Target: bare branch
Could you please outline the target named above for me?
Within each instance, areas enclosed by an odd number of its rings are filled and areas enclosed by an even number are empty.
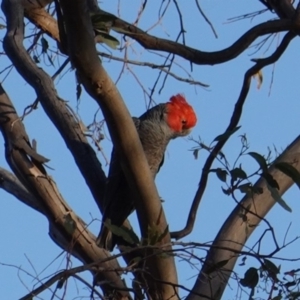
[[[158,38],[148,34],[142,30],[116,17],[114,22],[113,29],[133,38],[142,45],[145,49],[163,51],[178,55],[196,64],[205,65],[211,65],[223,63],[233,59],[242,53],[254,41],[259,37],[263,35],[296,29],[300,26],[290,20],[279,20],[269,21],[258,25],[249,30],[232,45],[229,47],[223,50],[212,52],[206,52],[194,49],[176,42],[165,39]]]
[[[176,79],[176,80],[188,83],[192,85],[198,85],[204,87],[209,87],[209,85],[195,80],[191,78],[183,78],[174,73],[167,69],[165,68],[170,66],[165,64],[159,65],[157,65],[152,63],[139,61],[131,60],[130,59],[117,57],[103,52],[98,52],[99,55],[116,61],[122,61],[122,62],[139,66],[146,66],[151,68],[160,70]]]
[[[259,37],[268,34],[291,30],[296,30],[300,27],[290,19],[268,21],[253,27],[243,35],[232,45],[222,50],[213,52],[206,52],[195,49],[170,40],[159,38],[149,34],[135,26],[130,24],[123,20],[109,13],[99,9],[99,12],[111,15],[114,20],[112,29],[123,34],[131,37],[141,44],[146,49],[150,50],[163,51],[178,55],[196,64],[205,65],[211,65],[223,63],[233,59],[239,55]],[[39,19],[39,14],[45,15],[45,12],[29,11],[31,12],[26,11],[27,17],[39,27],[44,29],[51,37],[58,41],[57,30],[53,28],[55,20],[51,16],[47,16],[47,22],[52,26],[46,26],[47,24],[43,19]]]
[[[217,33],[212,23],[205,14],[200,5],[198,0],[195,0],[196,5],[201,15],[208,24],[213,32],[213,34],[214,34],[217,39],[218,37]]]

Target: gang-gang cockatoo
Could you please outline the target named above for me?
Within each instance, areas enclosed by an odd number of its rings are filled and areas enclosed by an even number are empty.
[[[193,127],[196,125],[197,119],[196,115],[193,109],[187,102],[183,95],[179,94],[171,97],[167,103],[159,104],[146,112],[138,118],[133,118],[138,134],[146,156],[150,169],[154,178],[158,172],[163,163],[165,150],[171,139],[188,135]],[[103,221],[97,241],[99,246],[108,250],[112,251],[116,243],[117,238],[104,223],[108,223],[120,227],[134,209],[134,203],[130,188],[123,173],[117,153],[113,150],[106,188],[105,197],[105,207],[103,215]]]

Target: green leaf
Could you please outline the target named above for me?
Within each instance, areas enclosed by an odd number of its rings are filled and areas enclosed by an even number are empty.
[[[82,89],[81,84],[78,83],[76,87],[76,96],[77,102],[79,100],[82,92]]]
[[[158,241],[159,237],[161,234],[156,225],[152,226],[149,225],[148,228],[148,236],[146,241],[147,243],[147,245],[155,245]]]
[[[286,210],[289,212],[292,212],[292,210],[286,203],[282,198],[279,193],[278,190],[278,189],[272,187],[268,184],[267,183],[267,187],[271,194],[271,195],[276,202],[280,205]]]
[[[277,182],[270,173],[266,172],[265,171],[262,175],[263,179],[264,177],[267,182],[271,187],[279,190],[280,189],[278,184]]]
[[[169,226],[167,225],[164,231],[158,238],[157,242],[161,242],[162,241],[165,236],[166,238],[166,236],[169,232]]]
[[[263,189],[260,187],[252,186],[252,184],[250,183],[244,183],[246,184],[242,184],[238,186],[239,191],[246,194],[252,193],[253,194],[258,194],[258,195],[263,193]]]
[[[279,169],[282,172],[286,175],[290,177],[297,185],[300,189],[300,174],[297,169],[292,166],[291,164],[284,162],[280,162],[275,164],[275,168]]]
[[[68,233],[72,235],[76,229],[77,226],[76,223],[72,218],[71,214],[67,213],[68,214],[64,215],[63,220],[64,218],[64,226]]]
[[[155,245],[163,240],[163,239],[169,232],[169,227],[167,226],[162,233],[161,230],[157,225],[150,226],[149,224],[148,229],[148,235],[146,240],[143,241],[148,245]]]
[[[112,36],[108,34],[103,31],[97,30],[98,33],[100,33],[96,35],[96,39],[97,43],[104,43],[108,46],[113,49],[117,49],[117,46],[120,44],[118,40]]]
[[[245,194],[252,191],[252,188],[251,183],[244,183],[246,184],[242,184],[238,186],[238,190],[239,189],[241,193],[245,193]]]
[[[259,195],[263,193],[263,188],[254,186],[252,187],[252,191],[254,194],[258,194]]]
[[[286,296],[289,298],[287,299],[291,300],[295,300],[299,299],[300,295],[300,292],[292,292]]]
[[[36,64],[40,63],[40,62],[39,58],[35,55],[33,55],[33,59]]]
[[[199,151],[201,149],[196,149],[194,150],[193,151],[193,155],[195,159],[198,159]]]
[[[222,268],[228,263],[229,259],[224,260],[220,261],[213,265],[208,268],[205,273],[209,275],[211,273]]]
[[[245,257],[242,257],[241,261],[242,259],[242,262],[238,265],[240,266],[244,266],[246,262],[247,258],[247,256],[243,256]]]
[[[99,23],[99,22],[102,23],[114,22],[117,18],[115,15],[105,12],[103,12],[101,11],[91,15],[91,20],[93,25]]]
[[[105,226],[114,234],[120,237],[128,243],[132,245],[133,244],[137,244],[139,243],[139,239],[132,229],[130,229],[124,226],[117,226],[110,223],[110,220],[106,221],[108,222],[104,222]]]
[[[49,47],[48,41],[43,37],[41,39],[42,48],[42,52],[45,53],[46,53]]]
[[[264,259],[264,265],[263,267],[268,271],[276,275],[277,273],[278,275],[280,271],[278,267],[271,261],[267,259]]]
[[[65,278],[61,278],[63,279],[58,280],[57,284],[57,288],[60,289],[62,288],[65,282]]]
[[[244,287],[255,288],[258,283],[259,279],[258,270],[256,268],[252,267],[245,272],[244,278],[240,280],[241,285],[243,285]]]
[[[218,136],[213,140],[215,141],[221,141],[226,140],[233,134],[238,130],[239,130],[241,126],[238,126],[236,127],[232,130],[227,131],[224,133]]]
[[[231,189],[224,189],[222,186],[222,190],[225,195],[230,195],[231,193]]]
[[[112,26],[111,29],[118,33],[123,34],[131,34],[132,32],[123,28],[119,28],[119,27]]]
[[[247,175],[243,169],[239,168],[234,168],[234,169],[230,171],[231,176],[233,181],[236,181],[238,179],[246,179],[247,177]]]
[[[226,179],[228,174],[226,170],[219,168],[216,169],[216,174],[219,179],[224,182],[226,182]]]
[[[273,298],[271,299],[274,300],[281,300],[282,298],[282,296],[280,295],[278,295]]]
[[[266,172],[268,167],[267,163],[264,157],[258,153],[254,152],[249,152],[248,155],[249,155],[256,160],[260,167],[263,171],[264,172]]]
[[[285,283],[284,282],[284,286],[288,288],[289,287],[295,286],[297,283],[296,281],[289,281]]]

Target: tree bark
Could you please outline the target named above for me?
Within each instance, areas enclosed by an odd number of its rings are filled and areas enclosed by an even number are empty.
[[[59,245],[85,263],[90,263],[100,261],[99,266],[101,270],[118,270],[120,269],[115,260],[101,263],[101,260],[107,260],[107,253],[95,245],[95,237],[86,229],[86,225],[80,220],[67,204],[59,192],[53,179],[48,176],[42,164],[47,160],[36,152],[31,146],[23,125],[20,119],[17,115],[12,103],[0,85],[0,129],[5,141],[5,153],[7,161],[18,178],[30,193],[35,197],[38,204],[38,208],[44,213],[48,220],[50,225],[55,227],[55,233],[53,230],[51,237],[58,241]],[[117,271],[115,272],[96,272],[103,282],[110,283],[102,286],[105,292],[109,294],[113,292],[112,285],[124,290],[124,285]],[[120,292],[116,297],[123,300],[126,296],[126,292]]]
[[[40,207],[47,217],[50,225],[56,227],[51,235],[65,250],[74,255],[86,264],[98,261],[108,260],[109,254],[95,245],[95,237],[88,232],[84,223],[73,213],[57,190],[54,182],[47,174],[41,163],[45,161],[32,149],[21,121],[16,114],[12,104],[2,88],[1,95],[1,103],[0,112],[2,117],[1,122],[1,130],[6,142],[6,157],[12,169],[22,183],[37,199]],[[24,48],[23,43],[23,8],[19,1],[2,1],[2,7],[7,19],[7,33],[4,39],[3,45],[7,54],[11,59],[19,73],[34,87],[38,97],[48,114],[60,131],[80,168],[82,173],[88,172],[85,178],[100,206],[106,178],[93,150],[83,134],[77,121],[67,108],[64,102],[57,95],[50,77],[36,66]],[[118,299],[130,298],[127,291],[119,291],[126,288],[118,272],[101,272],[98,276],[102,282],[107,283],[102,286],[105,294],[115,294]],[[107,265],[98,264],[104,269],[115,270],[121,269],[116,261],[109,261]],[[74,230],[68,232],[70,223],[74,225]]]

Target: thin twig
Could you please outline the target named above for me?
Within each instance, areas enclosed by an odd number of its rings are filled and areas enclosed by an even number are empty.
[[[207,17],[201,7],[198,1],[199,0],[195,0],[196,4],[197,7],[201,15],[208,24],[213,32],[213,34],[214,34],[217,39],[218,37],[217,33],[213,25],[209,19]]]

